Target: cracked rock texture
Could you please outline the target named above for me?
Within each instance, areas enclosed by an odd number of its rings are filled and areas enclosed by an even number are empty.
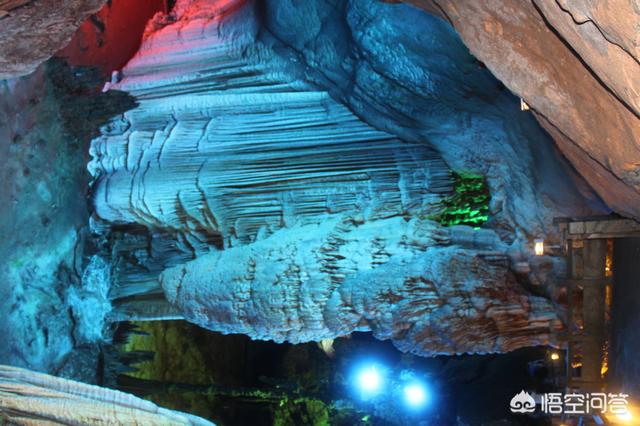
[[[409,2],[441,16],[453,25],[469,48],[503,83],[527,102],[542,125],[554,138],[561,151],[610,207],[621,214],[640,218],[640,8],[637,0],[592,1],[540,0],[525,1],[479,0],[413,0]]]

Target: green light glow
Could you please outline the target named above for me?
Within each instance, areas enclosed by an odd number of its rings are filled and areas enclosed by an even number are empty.
[[[482,175],[464,172],[454,173],[454,193],[449,197],[443,201],[444,209],[436,216],[432,218],[444,226],[465,225],[479,227],[485,223],[489,217],[489,209],[490,195],[486,180]]]

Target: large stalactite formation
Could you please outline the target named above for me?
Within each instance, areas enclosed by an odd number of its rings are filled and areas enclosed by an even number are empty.
[[[445,228],[434,220],[453,191],[453,174],[441,157],[421,136],[400,131],[409,141],[370,125],[378,122],[386,93],[395,90],[397,80],[372,86],[372,80],[338,87],[307,70],[311,55],[323,62],[332,57],[335,63],[320,64],[319,71],[345,60],[353,70],[371,65],[348,50],[359,48],[347,43],[340,58],[339,40],[325,40],[325,51],[299,50],[279,31],[286,23],[271,17],[275,10],[288,10],[280,3],[260,9],[254,2],[234,1],[179,1],[167,22],[148,36],[138,53],[122,71],[121,80],[108,83],[106,89],[126,91],[138,100],[139,106],[111,120],[92,143],[90,171],[93,176],[94,229],[104,235],[119,234],[126,247],[139,247],[111,260],[117,266],[112,293],[119,314],[132,306],[131,297],[156,293],[161,285],[170,303],[188,320],[216,331],[247,334],[253,338],[295,342],[316,341],[360,331],[371,331],[379,338],[392,340],[401,350],[423,355],[509,351],[520,347],[554,343],[554,333],[562,327],[551,301],[526,292],[512,270],[512,263],[526,261],[526,233],[549,227],[549,217],[563,208],[585,208],[578,201],[531,210],[517,204],[493,209],[500,232],[459,227]],[[424,129],[441,117],[439,104],[460,121],[467,112],[447,106],[448,98],[465,95],[444,92],[437,69],[414,84],[417,91],[430,82],[432,93],[414,107],[431,111]],[[345,3],[340,11],[320,1],[305,19],[331,12],[348,16],[356,42],[383,51],[358,33],[360,24],[376,15],[364,2]],[[516,174],[507,186],[525,186],[520,196],[542,206],[531,175]],[[404,5],[399,12],[432,26],[452,43],[460,43],[441,23]],[[514,162],[533,161],[526,136],[511,138]],[[487,107],[500,110],[508,100],[493,86],[499,101],[487,100]],[[404,104],[391,100],[385,114],[399,117]],[[175,314],[158,300],[147,312]],[[412,63],[400,63],[397,68],[375,72],[404,72],[413,69]],[[501,199],[500,177],[494,172],[489,179]],[[491,80],[484,70],[474,66],[480,84]],[[148,231],[141,244],[125,242],[139,237],[140,225]],[[522,217],[536,214],[540,224],[528,225]],[[552,176],[562,172],[561,163],[550,162]],[[360,99],[370,98],[374,109],[363,108]],[[463,48],[452,53],[468,60]],[[126,229],[133,226],[138,236],[128,235]],[[264,33],[265,18],[272,32]],[[290,54],[304,54],[300,61]]]
[[[602,2],[542,0],[505,2],[496,0],[468,1],[428,0],[406,0],[413,4],[443,18],[454,26],[474,55],[484,62],[498,78],[530,105],[539,121],[553,137],[562,152],[614,211],[640,218],[638,188],[640,99],[638,82],[639,60],[637,34],[639,7],[634,0],[619,0]],[[75,0],[61,5],[53,1],[6,0],[0,3],[0,53],[0,77],[9,77],[29,73],[63,46],[85,17],[99,8],[106,0]]]
[[[254,338],[298,343],[333,338],[356,331],[372,331],[377,338],[391,339],[400,350],[426,356],[444,354],[505,352],[525,346],[555,343],[553,335],[561,326],[549,302],[545,298],[531,296],[521,289],[508,268],[509,261],[494,233],[458,226],[444,231],[435,222],[394,218],[356,224],[351,221],[325,221],[320,226],[310,225],[278,231],[270,238],[248,245],[204,255],[193,261],[166,271],[161,275],[161,283],[170,301],[176,304],[189,320],[210,329],[227,333],[244,333]]]

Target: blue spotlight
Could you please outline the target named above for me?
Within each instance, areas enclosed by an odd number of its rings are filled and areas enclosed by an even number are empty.
[[[412,408],[417,409],[425,407],[429,403],[430,397],[429,392],[426,386],[421,383],[413,382],[414,383],[407,384],[404,388],[404,398],[406,403]]]
[[[374,363],[363,367],[356,371],[355,379],[355,383],[358,389],[364,398],[372,396],[376,394],[382,390],[383,380],[383,375],[380,367]]]

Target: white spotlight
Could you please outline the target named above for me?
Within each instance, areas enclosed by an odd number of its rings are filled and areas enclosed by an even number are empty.
[[[411,407],[418,408],[423,407],[428,401],[428,394],[427,390],[425,386],[419,383],[414,383],[407,385],[404,389],[404,396],[406,401]]]
[[[362,368],[358,373],[357,378],[357,384],[360,390],[365,394],[373,394],[377,392],[381,389],[382,383],[382,378],[381,374],[379,370],[376,365],[373,365]]]

